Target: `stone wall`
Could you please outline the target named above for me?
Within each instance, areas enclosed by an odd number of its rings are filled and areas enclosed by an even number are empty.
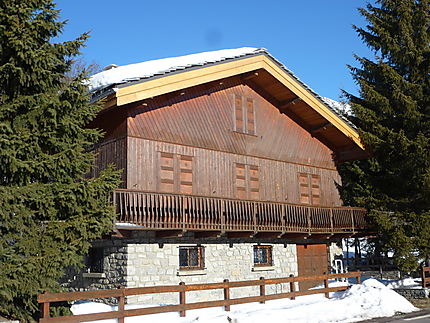
[[[287,277],[291,274],[297,275],[297,263],[296,248],[294,244],[264,243],[264,245],[271,245],[273,252],[273,266],[267,267],[253,267],[253,247],[258,243],[246,242],[216,241],[199,241],[199,245],[204,246],[205,260],[205,268],[201,270],[195,270],[191,271],[179,270],[179,246],[196,246],[185,239],[184,242],[174,241],[176,243],[148,241],[128,244],[127,249],[128,260],[127,265],[127,287],[138,287],[160,285],[178,285],[181,281],[187,284],[198,283],[221,282],[225,279],[233,281],[259,279],[261,277],[269,278],[280,277]],[[178,293],[145,295],[128,298],[128,303],[142,303],[165,304],[178,302]],[[222,299],[223,295],[223,290],[212,290],[187,293],[187,301],[191,302]],[[258,295],[258,286],[231,289],[231,298]],[[277,284],[266,286],[266,293],[277,293],[289,291],[289,284]]]
[[[94,273],[88,272],[88,268],[84,266],[80,272],[69,270],[66,274],[62,282],[62,286],[66,287],[72,291],[78,291],[104,289],[112,289],[120,287],[126,287],[127,267],[127,244],[121,240],[103,240],[94,242],[94,247],[103,249],[103,273]],[[104,299],[103,301],[110,303],[115,303],[118,301],[114,299]]]
[[[395,289],[393,290],[404,297],[409,300],[414,299],[419,299],[428,298],[429,294],[429,292],[427,288],[408,289],[409,288],[398,288],[400,289]]]

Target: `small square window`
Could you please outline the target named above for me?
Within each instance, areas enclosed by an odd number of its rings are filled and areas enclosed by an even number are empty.
[[[272,246],[254,246],[254,266],[272,266],[273,262],[272,253]]]
[[[103,248],[90,248],[88,253],[87,268],[89,273],[103,273],[104,271],[104,252]]]
[[[179,266],[180,270],[193,270],[204,269],[204,248],[200,246],[188,246],[184,247],[179,247]]]

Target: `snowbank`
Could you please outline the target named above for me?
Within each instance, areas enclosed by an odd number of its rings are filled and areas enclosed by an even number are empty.
[[[421,289],[422,287],[421,283],[421,279],[415,279],[408,277],[410,278],[399,279],[401,280],[395,280],[384,282],[387,287],[391,289]]]
[[[349,290],[333,294],[331,299],[326,299],[323,294],[304,296],[299,297],[295,300],[286,299],[270,301],[265,304],[252,303],[232,306],[230,312],[226,312],[221,308],[212,308],[187,311],[187,318],[180,318],[178,313],[167,313],[125,318],[127,323],[167,322],[190,323],[195,321],[213,323],[225,323],[232,322],[236,323],[279,322],[309,323],[320,322],[352,322],[379,317],[391,316],[399,312],[404,313],[415,311],[415,307],[404,298],[381,283],[374,279],[368,279],[361,284],[352,286]],[[75,315],[88,313],[103,312],[117,309],[108,305],[88,302],[72,305],[72,311]],[[110,323],[117,322],[115,320],[102,320],[93,322]],[[130,305],[125,308],[129,309],[148,306]],[[339,283],[334,283],[329,286],[339,285]]]

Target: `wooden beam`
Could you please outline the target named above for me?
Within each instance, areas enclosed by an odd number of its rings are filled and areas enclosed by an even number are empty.
[[[281,102],[278,106],[281,111],[284,110],[288,109],[289,107],[298,103],[303,100],[299,97],[297,97],[290,100]]]
[[[291,238],[292,239],[308,239],[310,235],[307,233],[288,233],[287,231],[283,237],[287,239]]]
[[[184,235],[184,231],[180,230],[165,230],[161,231],[156,231],[156,238],[174,238],[181,237]]]
[[[310,131],[312,135],[316,133],[321,132],[333,126],[330,122],[326,122],[326,123],[319,125],[310,129],[312,130]]]
[[[280,238],[278,237],[282,236],[282,232],[259,232],[253,237],[258,238]]]
[[[327,240],[331,238],[334,235],[330,233],[325,233],[323,234],[319,233],[317,234],[310,234],[312,235],[308,238],[311,239],[327,239]]]
[[[195,232],[194,235],[195,238],[219,238],[224,233],[221,231],[203,231],[201,232]]]
[[[228,238],[250,238],[254,236],[256,234],[253,232],[248,231],[244,231],[242,232],[228,232],[226,233]]]
[[[242,79],[243,80],[245,81],[253,79],[259,76],[259,73],[257,72],[252,72],[254,73],[249,73],[243,76]]]

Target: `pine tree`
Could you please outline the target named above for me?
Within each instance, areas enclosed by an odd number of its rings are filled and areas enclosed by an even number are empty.
[[[94,159],[90,149],[102,136],[98,130],[85,128],[99,110],[99,106],[90,104],[83,72],[77,78],[65,80],[65,75],[70,70],[73,57],[77,56],[88,35],[84,34],[75,40],[61,43],[52,43],[52,39],[61,33],[65,23],[58,20],[59,12],[51,0],[0,0],[0,260],[0,316],[28,321],[32,321],[37,318],[38,306],[35,296],[45,291],[54,291],[59,289],[58,281],[67,266],[79,266],[92,241],[111,230],[114,213],[108,200],[119,179],[117,172],[110,169],[105,171],[97,178],[86,178]]]
[[[430,44],[430,0],[377,0],[375,6],[369,4],[360,11],[369,24],[364,28],[353,26],[362,39],[375,54],[374,58],[356,57],[360,67],[349,67],[359,88],[359,95],[345,94],[352,106],[351,121],[358,127],[362,141],[373,156],[367,160],[349,163],[339,166],[345,184],[341,193],[348,204],[363,206],[371,210],[370,215],[380,243],[385,251],[393,251],[396,262],[405,271],[413,270],[420,259],[430,260]]]

